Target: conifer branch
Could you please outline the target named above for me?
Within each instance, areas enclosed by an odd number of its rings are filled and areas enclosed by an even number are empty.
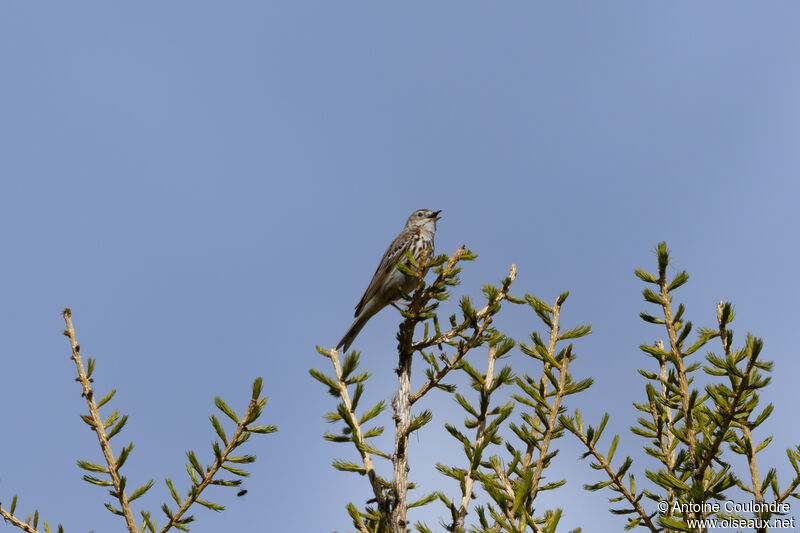
[[[392,456],[393,470],[392,498],[393,502],[391,517],[392,533],[405,533],[407,524],[406,518],[407,514],[408,473],[410,469],[408,461],[408,434],[411,423],[410,380],[412,353],[400,354],[400,362],[398,366],[398,386],[397,395],[392,402],[394,410],[395,434],[394,452]]]
[[[266,403],[266,398],[261,397],[261,378],[257,378],[253,386],[253,393],[246,411],[238,420],[235,430],[221,453],[215,453],[215,459],[211,466],[207,468],[199,482],[193,485],[186,499],[174,513],[170,515],[167,523],[158,532],[165,533],[174,526],[183,529],[191,517],[181,520],[183,516],[195,502],[219,511],[225,508],[200,500],[200,496],[205,489],[215,482],[214,478],[220,468],[228,469],[235,474],[245,476],[250,474],[239,470],[235,471],[224,464],[229,461],[230,454],[248,439],[251,433],[271,433],[277,430],[274,426],[266,426],[248,427],[255,422],[260,415],[263,407]],[[225,404],[217,397],[216,405],[221,409]],[[191,461],[194,456],[193,452],[187,452]],[[231,418],[235,419],[235,414]],[[168,486],[172,483],[168,481]]]
[[[526,295],[525,300],[534,310],[550,331],[546,344],[536,332],[532,333],[533,346],[520,344],[523,353],[542,362],[541,377],[535,379],[526,374],[524,378],[516,377],[515,381],[523,394],[511,395],[518,403],[530,407],[532,412],[522,412],[523,426],[510,425],[510,429],[526,444],[522,450],[517,450],[507,441],[506,446],[513,459],[503,468],[498,457],[494,457],[490,460],[495,476],[482,478],[484,488],[502,511],[505,519],[493,511],[495,522],[494,527],[512,531],[552,531],[561,516],[561,510],[547,511],[542,518],[534,518],[534,502],[540,492],[560,487],[565,480],[550,482],[542,487],[541,482],[552,458],[559,452],[550,450],[553,441],[560,437],[566,425],[561,416],[563,397],[585,390],[592,384],[591,378],[575,383],[567,370],[574,357],[571,344],[557,353],[557,343],[561,340],[577,338],[587,335],[592,331],[589,325],[581,325],[560,334],[560,309],[570,293],[566,292],[558,297],[552,307],[532,295]]]
[[[408,508],[407,495],[409,487],[408,480],[409,465],[408,460],[408,440],[412,422],[411,415],[411,392],[410,387],[411,369],[414,351],[412,345],[415,326],[421,320],[420,313],[426,299],[423,290],[427,259],[427,249],[423,249],[417,267],[417,284],[409,308],[408,316],[401,324],[398,339],[398,387],[396,396],[392,401],[395,424],[395,433],[394,452],[392,456],[393,471],[392,494],[392,505],[390,523],[392,533],[405,533],[407,529],[407,512]],[[453,267],[463,252],[461,247],[451,258],[437,280],[444,279],[445,271]]]
[[[723,491],[736,485],[763,501],[763,489],[771,480],[776,499],[780,497],[772,469],[765,482],[760,480],[755,455],[760,449],[769,444],[771,437],[755,447],[750,431],[767,418],[772,410],[771,404],[752,422],[748,419],[758,402],[758,395],[753,392],[769,382],[761,378],[756,369],[770,370],[772,364],[758,361],[762,341],[748,335],[745,349],[737,352],[731,348],[733,333],[726,328],[734,315],[731,304],[719,302],[716,307],[718,326],[716,330],[701,328],[696,342],[684,351],[682,345],[692,329],[691,322],[683,322],[683,304],[674,314],[671,307],[671,292],[689,279],[689,275],[683,270],[667,285],[666,270],[669,263],[669,252],[663,242],[656,247],[658,259],[658,277],[637,268],[636,275],[645,282],[659,286],[659,295],[647,288],[642,292],[646,301],[660,305],[664,313],[664,320],[643,313],[639,315],[647,322],[666,325],[670,340],[670,350],[666,352],[660,340],[654,347],[642,345],[640,349],[659,360],[659,375],[640,370],[641,375],[661,383],[660,395],[648,384],[647,389],[649,405],[634,404],[638,409],[650,413],[653,423],[640,419],[640,428],[631,428],[635,434],[652,439],[659,449],[645,448],[648,453],[659,458],[666,468],[656,472],[646,471],[648,478],[667,491],[668,507],[660,519],[661,525],[675,529],[686,527],[686,523],[673,519],[672,502],[676,499],[702,502],[723,497]],[[722,339],[723,357],[709,353],[706,358],[710,365],[703,367],[708,375],[726,377],[730,385],[714,384],[705,387],[706,394],[701,396],[698,390],[689,388],[688,374],[700,367],[699,362],[685,368],[684,358],[694,353],[710,339],[718,336]],[[730,466],[721,460],[723,442],[729,442],[733,451],[746,456],[751,473],[752,488],[745,486],[730,470]],[[681,511],[681,518],[705,518],[705,511]],[[674,428],[673,408],[678,409],[677,419],[684,418],[682,427]],[[686,446],[675,456],[676,439]],[[732,431],[734,427],[742,432],[741,439]],[[716,461],[722,468],[715,472],[712,466]],[[672,363],[674,370],[667,371],[667,361]],[[743,358],[747,360],[742,369],[738,366]],[[689,475],[691,484],[684,483]]]
[[[511,284],[516,276],[516,266],[512,266],[501,290],[490,291],[488,304],[480,312],[471,311],[468,303],[464,303],[465,321],[445,333],[414,343],[413,336],[416,325],[425,319],[423,312],[431,298],[439,294],[453,274],[455,265],[467,253],[463,245],[448,259],[429,289],[425,289],[424,279],[427,263],[427,253],[422,253],[417,268],[417,285],[398,335],[398,391],[392,402],[395,424],[395,443],[392,457],[393,469],[391,528],[394,533],[404,533],[406,529],[408,478],[408,438],[412,428],[411,406],[441,381],[470,350],[482,342],[493,315],[499,310],[499,303],[506,298]],[[447,341],[471,327],[474,332],[466,342],[460,342],[455,354],[446,362],[444,367],[429,375],[429,379],[416,393],[412,394],[410,382],[413,353],[433,344]],[[418,429],[430,419],[430,413],[424,412],[414,420],[414,429]]]
[[[508,475],[504,470],[498,460],[492,463],[494,471],[498,478],[503,489],[508,497],[510,502],[513,502],[516,496],[512,483]],[[510,505],[500,505],[501,509],[505,517],[509,524],[514,524],[515,518],[512,509]],[[493,529],[496,531],[500,531],[504,526],[498,522],[496,522]],[[534,522],[532,526],[534,533],[541,533]]]
[[[743,438],[747,444],[745,449],[752,486],[751,490],[755,501],[761,503],[765,502],[761,484],[762,482],[759,474],[756,456],[757,450],[755,446],[749,426],[745,423],[740,426]],[[756,529],[756,533],[767,533],[767,528],[760,524]],[[762,512],[755,512],[756,517],[763,518]]]
[[[703,480],[698,467],[697,441],[696,430],[694,426],[695,418],[690,403],[690,394],[687,375],[681,350],[678,339],[674,317],[671,305],[670,285],[667,280],[666,273],[668,262],[668,251],[665,243],[660,243],[657,249],[659,261],[659,276],[657,281],[660,291],[660,303],[663,310],[671,351],[678,374],[682,413],[686,431],[687,446],[691,463],[693,481],[702,487]]]
[[[667,404],[669,397],[667,366],[667,357],[661,353],[658,357],[659,367],[659,379],[661,386],[661,396],[665,421],[661,426],[658,426],[659,422],[659,418],[654,399],[650,404],[650,410],[654,424],[659,428],[658,441],[661,449],[663,460],[669,474],[675,478],[675,468],[676,460],[674,450],[672,445],[675,438],[674,433],[673,411]],[[672,503],[675,497],[674,488],[667,488],[667,502]],[[659,351],[663,352],[664,346],[663,341],[659,340],[653,344]],[[666,515],[671,518],[673,513],[671,506],[669,506]],[[662,430],[666,427],[666,431]]]
[[[0,504],[0,516],[3,520],[8,522],[12,525],[28,533],[41,533],[35,528],[30,526],[30,524],[20,520],[10,512],[3,509]],[[29,516],[27,520],[30,522],[31,517]]]
[[[416,402],[430,390],[438,385],[441,381],[475,345],[492,322],[492,315],[488,312],[507,297],[512,283],[516,280],[517,270],[516,265],[512,264],[509,270],[508,282],[503,285],[497,296],[491,299],[481,310],[477,311],[476,316],[479,323],[467,342],[460,345],[454,355],[446,362],[445,366],[438,371],[412,395],[410,401],[412,405]],[[466,327],[466,322],[440,335],[433,340],[424,340],[413,344],[412,349],[419,345],[437,344],[446,341],[463,332]],[[457,260],[463,253],[463,246],[451,258],[448,262],[446,272],[450,271]],[[444,279],[445,271],[438,278]]]
[[[555,306],[550,309],[550,332],[548,342],[547,351],[550,359],[553,359],[558,338],[559,323],[561,302],[557,301]],[[549,361],[542,359],[543,365],[542,374],[540,380],[542,391],[541,396],[543,399],[547,397],[549,381],[547,377],[547,373],[551,366]],[[521,467],[523,471],[527,470],[532,460],[535,444],[532,442],[527,445],[525,454],[522,460]],[[542,452],[539,457],[540,460],[547,452]],[[539,469],[539,464],[537,460],[537,469]]]
[[[570,351],[568,348],[562,358],[557,389],[555,391],[555,396],[549,410],[547,427],[539,444],[539,453],[534,472],[534,476],[527,505],[528,511],[531,512],[533,502],[539,490],[539,483],[541,479],[551,440],[558,427],[557,420],[567,381],[567,370],[570,360]],[[555,361],[555,353],[556,343],[558,339],[560,311],[562,301],[560,297],[553,306],[552,323],[548,347],[548,353],[551,359]],[[546,397],[548,379],[546,375],[551,365],[545,360],[541,380],[545,392],[542,397]]]
[[[794,492],[800,485],[800,472],[798,472],[795,477],[787,488],[780,495],[776,495],[775,501],[778,503],[785,501],[789,496],[793,496],[796,498],[800,499],[800,495],[799,495]],[[791,450],[788,451],[791,453]]]
[[[361,457],[363,465],[373,491],[374,496],[379,509],[385,510],[385,501],[383,491],[374,468],[372,457],[367,449],[364,434],[358,417],[355,412],[347,387],[347,383],[344,377],[337,349],[333,348],[323,352],[331,361],[335,372],[337,390],[350,419],[350,425],[353,435],[353,441]]]
[[[474,331],[469,340],[461,345],[454,354],[438,372],[421,386],[417,391],[410,396],[410,402],[412,405],[422,398],[425,394],[438,385],[441,381],[471,349],[475,347],[476,343],[481,337],[491,323],[491,317],[486,317]]]
[[[547,350],[550,360],[555,354],[555,349],[558,338],[559,319],[561,302],[557,301],[555,306],[547,311],[550,315],[548,321],[550,329]],[[520,467],[522,472],[526,471],[530,468],[533,457],[533,453],[540,439],[535,442],[528,442],[525,453],[521,461]],[[541,387],[541,399],[547,398],[549,380],[547,374],[551,366],[550,362],[543,358],[541,358],[543,365],[542,375],[540,379]],[[539,459],[546,455],[546,451],[539,454]],[[541,464],[537,460],[537,469],[541,468]],[[532,433],[536,429],[531,427]],[[531,491],[535,490],[533,485]],[[551,425],[548,429],[552,429]]]
[[[474,460],[470,462],[470,466],[466,473],[462,487],[462,497],[460,505],[455,515],[455,520],[450,530],[456,533],[463,531],[465,519],[468,513],[469,504],[472,497],[476,471],[479,465]],[[489,407],[488,400],[484,405],[480,415],[475,433],[475,439],[471,446],[474,454],[482,447],[486,434],[486,424]],[[489,346],[488,355],[487,370],[484,378],[483,387],[486,391],[490,390],[495,378],[494,371],[494,367],[496,359],[497,346]]]
[[[99,410],[91,385],[91,381],[84,367],[80,353],[80,347],[77,341],[74,327],[71,318],[71,312],[70,308],[64,308],[63,315],[66,326],[64,333],[69,339],[72,352],[71,359],[75,362],[78,374],[77,380],[82,384],[82,395],[86,400],[90,412],[89,419],[96,434],[107,465],[109,474],[114,488],[113,492],[119,501],[122,515],[125,519],[129,533],[139,533],[133,514],[118,471],[118,464],[111,449],[108,436],[105,430],[104,423],[100,417]]]
[[[650,531],[655,533],[661,530],[652,522],[650,514],[648,515],[637,499],[625,486],[623,481],[611,467],[610,462],[598,451],[593,443],[580,428],[574,426],[571,430],[587,448],[592,456],[597,460],[599,465],[606,473],[618,492],[620,492],[637,513],[640,519]]]
[[[0,502],[0,517],[6,522],[28,533],[41,533],[38,529],[39,517],[39,512],[36,508],[24,521],[15,516],[15,512],[18,500],[18,496],[15,494],[8,509],[3,509]],[[52,533],[48,523],[44,521],[44,533]],[[63,528],[61,524],[57,525],[57,533],[63,533]]]
[[[725,439],[729,429],[733,422],[740,406],[740,400],[750,385],[750,378],[757,359],[757,354],[750,346],[748,361],[727,408],[723,414],[723,421],[717,430],[717,434],[707,454],[699,468],[699,474],[702,476],[716,456],[722,443]],[[727,323],[723,318],[723,302],[719,302],[716,307],[719,326],[719,333],[723,346],[724,353],[727,359],[731,358],[731,350],[727,327]],[[751,476],[755,474],[755,479],[758,479],[755,451],[749,459]],[[742,428],[743,436],[752,443],[752,436],[748,427],[744,424]],[[759,480],[754,485],[754,490],[758,490],[757,498],[762,497]]]
[[[746,424],[742,424],[740,428],[744,439],[748,443],[746,456],[748,461],[748,466],[751,479],[753,496],[757,502],[764,502],[764,497],[761,488],[761,480],[759,474],[756,456],[756,449],[750,429]]]
[[[78,376],[75,380],[81,384],[81,396],[85,398],[89,409],[89,415],[81,415],[81,419],[95,431],[107,466],[78,460],[78,466],[92,474],[83,476],[84,480],[95,485],[109,487],[109,493],[120,502],[120,509],[107,502],[104,506],[114,514],[125,517],[128,533],[141,533],[147,530],[155,533],[156,527],[149,511],[141,511],[143,522],[141,529],[137,528],[129,503],[144,495],[153,485],[153,479],[135,490],[128,496],[125,491],[126,479],[119,473],[133,448],[133,442],[124,448],[116,459],[110,447],[110,439],[122,429],[128,417],[119,415],[116,409],[104,422],[100,417],[99,409],[114,397],[115,389],[97,402],[92,385],[92,376],[95,361],[90,357],[84,367],[69,307],[61,312],[65,323],[64,335],[69,339],[71,350],[71,359],[75,362]],[[181,508],[173,515],[166,504],[162,506],[170,521],[159,532],[164,533],[173,526],[184,531],[190,531],[186,526],[194,517],[182,518],[187,509],[195,502],[213,510],[220,511],[225,510],[223,506],[199,499],[200,494],[210,484],[237,486],[239,481],[215,480],[214,476],[221,467],[238,476],[249,476],[248,472],[230,463],[252,463],[256,458],[252,455],[230,457],[231,452],[246,441],[253,433],[264,434],[278,431],[275,426],[257,426],[251,425],[258,419],[267,400],[261,396],[262,378],[257,378],[253,384],[250,405],[241,420],[236,415],[219,397],[215,399],[216,405],[229,417],[238,423],[230,442],[215,415],[210,417],[215,430],[226,446],[223,451],[217,442],[212,443],[216,458],[213,465],[204,469],[199,465],[193,452],[187,452],[191,464],[187,469],[190,476],[195,482],[186,501],[182,505],[171,481],[167,478],[166,483]],[[14,515],[17,499],[15,494],[9,510],[0,508],[0,518],[29,533],[38,533],[39,511],[35,510],[24,522]],[[52,533],[49,524],[44,521],[44,533]],[[109,475],[110,480],[95,477],[97,473]],[[63,533],[63,528],[59,523],[56,533]]]
[[[446,342],[462,333],[467,327],[467,323],[463,323],[453,328],[434,337],[429,337],[413,343],[412,348],[438,344]],[[476,312],[476,317],[478,321],[484,319],[493,307],[507,297],[511,285],[515,279],[517,274],[517,268],[515,264],[512,264],[509,271],[509,278],[510,282],[500,290],[500,295],[496,301],[491,301],[481,309]],[[438,282],[442,282],[446,275],[452,268],[455,263],[465,252],[463,245],[449,260],[447,266],[450,269],[442,272],[434,283]]]

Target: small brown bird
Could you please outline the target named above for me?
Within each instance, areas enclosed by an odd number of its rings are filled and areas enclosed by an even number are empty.
[[[396,268],[400,261],[404,261],[406,252],[410,251],[415,261],[419,261],[423,249],[428,249],[428,258],[432,257],[434,246],[434,235],[440,211],[420,209],[410,215],[403,230],[394,240],[385,252],[369,285],[355,309],[355,320],[336,347],[346,351],[369,319],[386,306],[399,298],[401,287],[407,294],[415,287],[416,279],[405,275]]]

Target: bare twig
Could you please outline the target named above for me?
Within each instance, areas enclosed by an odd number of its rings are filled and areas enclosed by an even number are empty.
[[[80,354],[80,347],[77,341],[74,327],[71,318],[71,310],[67,307],[63,312],[66,328],[64,334],[68,337],[72,350],[71,359],[76,363],[78,378],[83,390],[82,395],[85,399],[89,408],[91,421],[107,464],[109,474],[124,517],[126,522],[127,528],[130,533],[139,533],[131,510],[128,498],[122,486],[116,462],[105,429],[104,424],[100,417],[98,408],[91,385],[91,381],[84,368]]]

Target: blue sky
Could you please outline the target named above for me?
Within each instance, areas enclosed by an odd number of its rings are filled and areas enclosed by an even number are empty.
[[[800,41],[797,3],[712,2],[671,6],[634,2],[369,4],[364,3],[175,2],[138,4],[5,2],[0,9],[0,210],[4,247],[0,330],[4,344],[0,415],[0,502],[19,492],[22,512],[38,504],[44,518],[76,531],[121,529],[121,522],[103,509],[104,491],[81,481],[76,459],[101,460],[98,446],[77,415],[84,411],[59,312],[71,306],[83,354],[97,358],[96,390],[119,389],[113,405],[131,416],[115,450],[132,439],[137,444],[127,466],[130,483],[160,480],[143,503],[154,511],[168,497],[161,478],[171,475],[185,491],[184,451],[192,447],[208,460],[213,433],[207,421],[217,394],[241,409],[254,376],[263,376],[269,403],[262,418],[280,431],[250,445],[259,458],[243,499],[221,489],[209,496],[230,509],[220,515],[199,508],[194,531],[346,531],[351,526],[343,505],[368,499],[366,480],[332,470],[332,458],[354,458],[352,450],[321,440],[333,401],[307,374],[310,367],[328,369],[313,347],[337,343],[382,253],[414,208],[443,209],[436,250],[449,254],[464,242],[481,257],[466,268],[456,295],[478,296],[481,284],[495,282],[516,262],[520,271],[514,290],[549,300],[570,289],[563,320],[593,325],[594,335],[578,342],[573,374],[594,377],[596,386],[567,403],[595,420],[606,410],[623,439],[619,452],[641,457],[641,441],[629,433],[644,386],[635,369],[648,363],[636,347],[665,335],[637,318],[646,307],[633,268],[655,269],[654,245],[665,239],[673,251],[674,266],[693,275],[679,295],[696,325],[714,324],[714,302],[725,299],[737,305],[736,343],[748,330],[765,339],[764,357],[777,363],[772,385],[762,396],[777,408],[761,435],[776,434],[761,463],[789,477],[782,449],[800,444],[800,416],[796,409],[796,349],[800,142]],[[624,522],[608,513],[604,494],[589,494],[580,487],[597,479],[567,437],[549,475],[569,482],[547,502],[564,506],[563,529],[620,530]],[[427,396],[435,420],[412,440],[412,473],[424,488],[458,492],[429,465],[459,460],[458,449],[441,427],[457,409],[446,395]],[[394,385],[396,312],[389,308],[371,320],[354,345],[373,376],[367,399],[389,398]],[[534,314],[517,307],[495,324],[522,341],[539,324]],[[435,526],[443,507],[412,516]],[[538,371],[514,352],[519,373]],[[642,481],[645,459],[633,466]]]

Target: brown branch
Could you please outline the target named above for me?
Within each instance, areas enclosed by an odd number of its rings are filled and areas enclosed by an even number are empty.
[[[554,357],[556,344],[558,340],[560,309],[560,304],[557,299],[555,306],[552,309],[551,327],[548,345],[548,353],[551,359]],[[543,389],[542,394],[542,399],[546,398],[549,380],[546,374],[550,367],[550,363],[543,361],[543,369],[541,379]],[[526,448],[526,452],[522,460],[522,470],[525,471],[529,466],[533,456],[534,445],[529,443]],[[530,430],[534,431],[533,426]]]
[[[417,270],[417,283],[409,309],[409,315],[400,326],[400,341],[398,345],[398,387],[396,396],[392,402],[395,424],[395,433],[394,452],[392,456],[393,474],[393,499],[390,520],[390,526],[393,533],[405,533],[407,529],[407,513],[408,473],[410,469],[408,458],[408,435],[411,424],[411,387],[410,382],[413,357],[413,335],[425,297],[422,290],[426,268],[427,250],[423,248]],[[445,272],[452,268],[463,253],[463,246],[451,258],[437,281],[444,278]]]
[[[426,256],[423,252],[418,270],[418,282],[410,308],[410,315],[401,326],[398,370],[398,388],[397,395],[392,403],[395,413],[395,444],[393,458],[393,486],[395,497],[391,520],[392,532],[403,533],[406,529],[408,478],[408,432],[411,422],[410,407],[441,381],[479,340],[492,321],[490,310],[506,297],[511,285],[516,277],[516,266],[512,265],[509,272],[510,281],[501,290],[484,308],[477,312],[478,324],[469,340],[460,346],[451,359],[415,393],[411,395],[410,382],[413,353],[422,346],[444,342],[462,333],[467,328],[466,324],[453,328],[443,334],[414,343],[413,334],[425,298],[422,293],[424,266]],[[433,283],[435,285],[444,281],[465,252],[463,245],[454,253]],[[467,484],[459,511],[453,525],[455,529],[458,523],[463,524],[474,481],[468,474]],[[493,354],[495,350],[490,350],[490,359],[487,379],[493,375]],[[485,419],[480,424],[479,433],[485,430]]]
[[[794,479],[784,492],[778,496],[776,496],[776,502],[778,503],[782,502],[788,498],[800,484],[800,474],[794,478]]]
[[[757,502],[764,502],[763,494],[761,490],[761,482],[758,470],[755,447],[750,429],[747,425],[742,424],[741,429],[744,439],[749,443],[751,452],[747,454],[749,470],[753,487],[753,494]]]
[[[32,527],[27,523],[20,520],[12,514],[4,509],[0,508],[0,516],[6,521],[28,533],[40,533],[38,530]],[[30,516],[27,520],[30,521]]]
[[[665,415],[666,432],[661,431],[660,425],[659,430],[658,440],[669,475],[675,476],[674,468],[676,459],[672,445],[674,437],[674,426],[672,409],[666,403],[669,399],[668,396],[669,390],[667,386],[668,378],[666,360],[666,356],[660,354],[658,357],[660,372],[659,373],[659,380],[661,384],[661,396],[665,403],[661,410]],[[654,424],[658,427],[658,414],[656,409],[655,400],[650,403],[650,411]],[[667,500],[671,503],[674,499],[674,489],[668,487],[667,492]],[[659,340],[654,343],[655,347],[663,351],[664,347],[663,341]],[[667,512],[667,517],[672,517],[673,513],[671,505]]]
[[[91,385],[91,381],[84,368],[80,354],[80,347],[77,341],[74,327],[71,318],[71,310],[67,308],[62,311],[66,326],[64,333],[69,339],[72,350],[71,358],[76,364],[78,375],[77,381],[81,383],[83,391],[82,395],[86,400],[90,413],[90,418],[108,467],[108,471],[124,517],[126,522],[127,528],[130,533],[138,533],[138,531],[128,499],[122,486],[116,463],[105,429],[104,424],[100,417],[98,408]]]
[[[466,253],[466,247],[462,244],[449,259],[442,271],[434,281],[434,284],[442,282],[460,260],[462,256]],[[427,256],[427,250],[423,250],[422,253],[424,254],[421,258],[420,265],[422,266]],[[423,274],[418,279],[419,282],[423,276],[424,278],[424,270],[420,269],[418,274]]]
[[[259,409],[259,398],[251,398],[248,408],[244,415],[240,418],[235,431],[220,455],[214,462],[203,477],[202,481],[200,482],[166,524],[160,529],[159,533],[164,533],[177,523],[180,519],[197,500],[203,491],[212,481],[216,473],[222,466],[232,451],[241,444],[240,439],[246,430],[246,426],[252,422],[251,418]]]
[[[412,405],[416,402],[429,391],[436,386],[475,345],[477,341],[491,323],[491,317],[486,317],[482,323],[475,329],[473,334],[467,342],[463,344],[447,362],[445,366],[439,370],[436,374],[422,385],[415,393],[411,395],[410,402]]]
[[[568,350],[564,355],[559,368],[559,379],[553,403],[549,405],[547,425],[547,429],[541,434],[542,438],[538,440],[539,454],[534,467],[534,475],[529,493],[526,499],[525,509],[529,515],[533,510],[533,502],[539,491],[539,484],[542,478],[550,442],[557,428],[557,420],[567,381],[567,371],[571,354]],[[560,326],[560,316],[561,300],[557,299],[551,310],[550,332],[547,350],[550,358],[555,360],[556,348]],[[547,360],[543,360],[543,366],[541,379],[542,389],[542,399],[546,398],[548,394],[547,390],[549,381],[547,374],[551,367]],[[521,462],[521,471],[526,472],[531,465],[535,445],[528,443],[526,452]],[[538,531],[537,526],[532,522],[533,530]],[[536,431],[534,427],[530,427],[532,432]],[[524,522],[519,525],[524,526]]]
[[[561,401],[564,395],[570,354],[569,349],[564,354],[559,371],[559,379],[558,388],[549,412],[548,426],[544,434],[544,437],[540,445],[540,453],[537,461],[528,504],[530,506],[538,493],[539,485],[544,469],[544,464],[552,437],[556,430],[557,422],[557,417],[559,412]]]
[[[592,455],[598,462],[614,484],[633,507],[641,519],[652,532],[660,531],[653,523],[650,518],[634,496],[630,493],[604,456],[598,452],[594,445],[587,439],[584,433],[576,428],[575,434],[588,449]]]
[[[681,405],[686,431],[688,448],[692,469],[692,477],[695,483],[702,486],[703,479],[698,468],[697,445],[696,430],[694,426],[694,420],[689,406],[690,396],[687,377],[682,353],[679,348],[673,313],[671,307],[670,298],[666,276],[666,265],[659,267],[659,275],[658,284],[660,288],[660,299],[665,318],[665,326],[668,333],[671,349],[678,372],[680,394],[681,392]]]
[[[745,423],[740,426],[744,438],[749,444],[749,453],[747,453],[748,463],[752,486],[752,493],[756,502],[764,503],[764,498],[761,488],[761,482],[758,470],[756,455],[756,451],[750,429]],[[768,528],[761,526],[756,528],[756,533],[766,533]],[[757,512],[755,516],[762,519],[761,512]]]
[[[326,354],[332,362],[335,373],[340,397],[352,421],[352,429],[356,447],[360,453],[363,465],[369,480],[379,509],[384,509],[384,504],[383,493],[375,471],[371,455],[366,450],[364,445],[365,441],[359,420],[353,408],[346,381],[344,380],[342,369],[337,350],[334,348],[326,352]]]
[[[394,499],[391,517],[391,525],[393,533],[406,533],[406,527],[408,480],[408,473],[410,469],[408,461],[408,431],[411,425],[410,378],[413,352],[405,352],[401,349],[398,368],[398,387],[397,394],[392,403],[395,413],[393,417],[395,421],[395,436],[394,453],[392,457],[393,469],[393,485]]]
[[[701,477],[705,470],[711,463],[725,438],[727,432],[734,420],[737,405],[742,396],[749,386],[750,376],[756,362],[751,350],[746,368],[741,378],[728,408],[724,414],[724,421],[710,449],[708,454],[701,465],[699,470]],[[726,327],[721,321],[722,317],[723,302],[717,303],[717,314],[719,322],[719,332],[725,354],[729,359],[731,356],[731,350]],[[746,435],[750,436],[749,428]]]
[[[411,397],[412,405],[431,389],[438,385],[441,381],[468,352],[492,322],[491,316],[488,316],[489,309],[507,297],[510,287],[517,275],[516,265],[512,264],[509,271],[509,277],[511,281],[504,289],[500,291],[496,299],[490,302],[476,313],[477,320],[482,320],[468,341],[460,347],[457,351],[437,373],[422,385]],[[413,347],[423,344],[436,344],[447,340],[462,332],[464,328],[456,327],[440,335],[435,341],[425,340],[414,343]],[[448,267],[454,264],[453,260],[463,248],[462,246],[448,263]]]
[[[417,346],[439,344],[447,341],[459,334],[464,330],[466,326],[462,327],[456,327],[435,337],[423,339],[414,343],[412,347],[416,348]],[[512,264],[509,271],[509,277],[511,282],[506,290],[501,290],[499,298],[495,301],[489,303],[476,313],[477,320],[481,320],[489,311],[492,306],[501,301],[506,297],[511,284],[515,280],[517,273],[517,268],[515,264]],[[447,270],[438,276],[436,281],[440,281],[451,267],[451,263],[455,265],[454,259],[456,255],[460,258],[463,253],[463,247],[458,249],[455,255],[448,261]]]
[[[470,468],[466,473],[463,487],[461,504],[457,512],[456,519],[452,529],[455,533],[463,530],[465,518],[468,513],[468,509],[472,494],[475,479],[474,474],[475,470],[470,463]],[[488,353],[487,371],[484,379],[483,386],[486,391],[491,387],[494,381],[494,366],[496,359],[496,346],[490,346]],[[486,419],[488,411],[488,402],[486,407],[481,414],[476,431],[476,438],[472,446],[473,453],[483,444],[485,436],[486,426]]]
[[[539,448],[539,455],[535,468],[535,473],[528,502],[529,507],[535,498],[539,489],[538,485],[543,473],[544,463],[552,436],[555,431],[557,418],[567,379],[567,368],[569,364],[570,354],[568,350],[564,354],[559,371],[559,378],[558,389],[555,391],[556,395],[551,406],[548,421],[548,425]],[[555,359],[556,343],[558,339],[560,309],[561,303],[558,299],[553,307],[552,324],[548,348],[549,357]],[[542,381],[545,388],[543,398],[547,396],[546,389],[548,379],[545,373],[550,365],[545,360],[543,368]]]
[[[516,496],[511,482],[499,462],[493,465],[496,474],[507,494],[513,503]],[[515,517],[510,507],[504,505],[502,511],[509,522],[512,526],[515,522]],[[536,524],[532,521],[531,526],[535,533],[540,533],[540,530]],[[504,528],[499,524],[495,524],[495,526],[500,525],[500,529]]]

